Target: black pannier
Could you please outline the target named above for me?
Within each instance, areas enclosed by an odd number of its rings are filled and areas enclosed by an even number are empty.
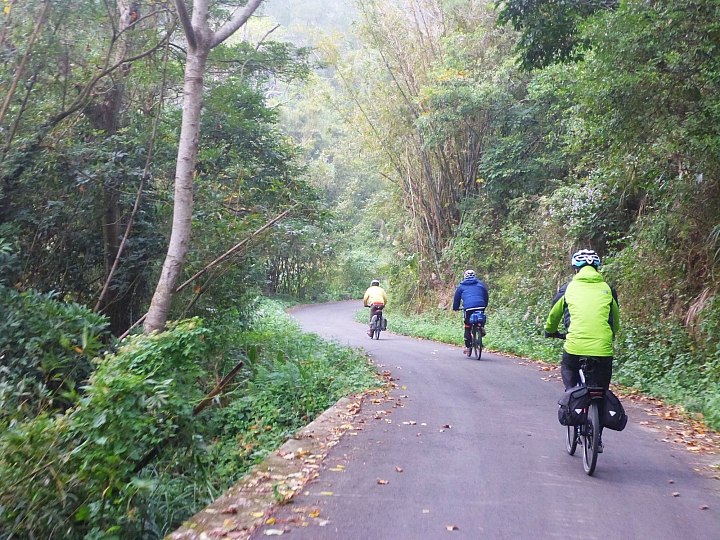
[[[604,413],[602,421],[603,426],[606,428],[617,431],[622,431],[627,424],[628,418],[619,399],[609,390],[609,389],[605,391],[605,396]]]
[[[575,387],[566,391],[558,401],[559,408],[558,411],[558,419],[561,425],[568,426],[574,426],[584,424],[587,416],[587,409],[591,401],[591,397],[587,387]]]
[[[383,317],[381,325],[381,330],[385,331],[386,329],[387,331],[387,325],[388,323],[387,318]]]

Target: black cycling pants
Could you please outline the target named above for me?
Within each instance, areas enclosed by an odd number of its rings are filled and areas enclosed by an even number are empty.
[[[587,359],[585,374],[587,386],[594,386],[601,387],[608,389],[611,381],[613,356],[608,357],[592,356]],[[561,373],[564,385],[566,390],[575,387],[579,382],[579,378],[580,360],[586,357],[573,354],[563,351],[561,366]]]

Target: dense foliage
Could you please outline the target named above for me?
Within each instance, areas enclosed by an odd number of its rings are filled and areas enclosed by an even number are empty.
[[[161,538],[214,498],[263,457],[342,396],[374,385],[373,368],[355,351],[321,341],[317,336],[302,335],[280,305],[267,302],[255,305],[252,328],[241,330],[235,322],[209,328],[196,318],[182,322],[161,334],[133,337],[115,353],[99,358],[82,397],[63,414],[40,413],[35,418],[10,423],[3,419],[0,440],[0,536],[56,538]],[[241,360],[245,366],[218,401],[198,413],[194,409],[214,385],[217,377],[227,373]]]

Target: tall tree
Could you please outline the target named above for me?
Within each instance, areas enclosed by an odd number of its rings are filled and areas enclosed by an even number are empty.
[[[215,31],[210,28],[209,15],[209,0],[194,0],[191,17],[184,0],[175,0],[175,5],[188,45],[184,82],[183,111],[176,166],[174,207],[171,237],[161,275],[144,324],[145,333],[163,329],[167,319],[174,293],[184,266],[190,240],[193,200],[194,177],[197,154],[205,68],[210,51],[225,41],[243,25],[261,4],[262,0],[248,0],[245,5],[237,7],[228,21]]]

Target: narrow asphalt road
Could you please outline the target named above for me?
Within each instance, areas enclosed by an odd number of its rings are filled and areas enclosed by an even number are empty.
[[[349,346],[365,348],[381,370],[390,370],[398,386],[382,404],[366,399],[359,421],[326,456],[319,477],[306,485],[305,491],[275,513],[276,524],[259,529],[252,538],[258,539],[283,527],[290,538],[301,540],[438,539],[558,539],[679,540],[720,540],[720,482],[694,470],[707,467],[708,459],[694,455],[679,446],[659,442],[660,432],[639,423],[647,419],[640,410],[629,410],[630,422],[623,433],[605,431],[605,452],[599,456],[595,477],[584,475],[580,448],[574,457],[565,453],[563,428],[557,423],[556,402],[562,391],[561,383],[531,362],[485,353],[481,361],[465,358],[458,347],[383,332],[379,341],[369,340],[354,315],[362,306],[356,301],[307,306],[292,313],[307,332],[311,331]]]

